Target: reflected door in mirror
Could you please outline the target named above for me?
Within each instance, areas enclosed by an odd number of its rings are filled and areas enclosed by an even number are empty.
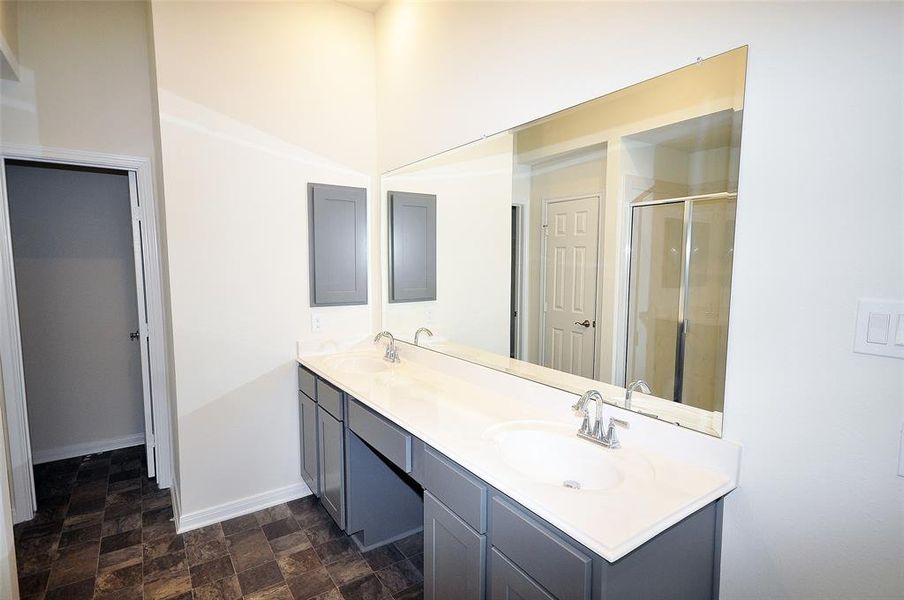
[[[596,310],[598,227],[598,196],[546,202],[545,236],[546,248],[544,267],[545,307],[542,345],[544,366],[586,377],[593,377]]]

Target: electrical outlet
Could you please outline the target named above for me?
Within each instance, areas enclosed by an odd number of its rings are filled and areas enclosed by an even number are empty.
[[[434,323],[433,322],[433,309],[426,309],[424,315],[424,319],[427,325]]]
[[[311,318],[311,330],[313,333],[317,333],[321,331],[322,327],[322,316],[316,313],[312,313]]]

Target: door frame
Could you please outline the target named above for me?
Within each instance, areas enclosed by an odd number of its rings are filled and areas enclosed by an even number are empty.
[[[550,204],[571,201],[596,198],[598,214],[597,223],[596,258],[597,270],[597,279],[594,289],[594,322],[598,323],[598,301],[600,293],[600,263],[602,231],[600,224],[599,214],[602,209],[602,193],[595,193],[572,196],[549,198],[542,198],[541,203],[542,207],[541,244],[540,255],[541,259],[540,280],[541,301],[538,343],[538,357],[541,366],[545,366],[545,331],[547,308],[546,297],[548,220],[548,208]],[[597,338],[599,328],[594,325],[592,367],[594,372],[589,378],[594,378],[596,374],[596,366],[599,346]]]
[[[128,172],[134,179],[139,203],[131,202],[132,222],[138,219],[143,225],[142,247],[144,266],[150,363],[149,381],[152,390],[153,434],[156,453],[156,477],[159,488],[170,488],[173,482],[173,461],[169,393],[169,378],[165,339],[165,311],[162,287],[162,271],[157,217],[159,213],[150,158],[28,145],[4,144],[0,146],[0,270],[0,363],[3,369],[3,385],[5,393],[6,427],[10,459],[10,471],[13,521],[17,523],[33,518],[36,506],[21,343],[6,180],[6,160],[18,160],[120,170]]]
[[[523,343],[523,325],[525,314],[523,303],[524,267],[524,257],[526,253],[524,248],[525,216],[525,205],[513,201],[512,206],[515,224],[513,245],[515,250],[514,264],[511,265],[510,270],[514,280],[510,283],[515,295],[512,301],[517,316],[510,315],[510,319],[513,319],[513,337],[509,345],[514,347],[515,353],[514,359],[521,360],[524,354]]]

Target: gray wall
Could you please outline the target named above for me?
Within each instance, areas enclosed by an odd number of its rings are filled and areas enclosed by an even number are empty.
[[[139,344],[127,336],[138,327],[136,304],[128,178],[122,174],[15,164],[7,167],[10,214],[32,451],[36,462],[74,445],[80,454],[82,444],[113,443],[122,437],[143,435],[144,429]]]

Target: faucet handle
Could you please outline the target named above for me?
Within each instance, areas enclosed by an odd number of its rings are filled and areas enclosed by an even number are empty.
[[[611,449],[617,449],[621,447],[621,444],[616,433],[616,426],[627,429],[630,429],[630,423],[626,421],[612,417],[610,417],[605,438],[605,444]]]

